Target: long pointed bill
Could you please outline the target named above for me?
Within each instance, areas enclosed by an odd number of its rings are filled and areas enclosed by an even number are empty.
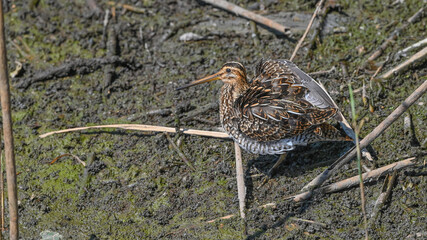
[[[193,81],[188,84],[178,88],[175,90],[180,90],[186,88],[200,84],[220,79],[221,74],[219,71],[218,73],[208,76],[198,80]]]

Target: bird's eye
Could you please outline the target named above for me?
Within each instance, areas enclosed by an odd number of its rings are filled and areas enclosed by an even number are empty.
[[[231,71],[230,67],[229,69],[228,67],[226,70],[227,73],[230,73]]]

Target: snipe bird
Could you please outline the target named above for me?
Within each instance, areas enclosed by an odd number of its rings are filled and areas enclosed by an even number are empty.
[[[256,67],[255,76],[252,81],[248,81],[245,67],[239,62],[226,62],[217,73],[192,82],[177,89],[182,89],[199,84],[221,79],[224,84],[221,89],[220,102],[220,120],[225,131],[244,149],[252,153],[265,155],[282,154],[293,149],[298,146],[320,141],[347,141],[351,139],[343,134],[337,129],[328,123],[329,120],[341,121],[341,114],[337,114],[339,109],[326,90],[312,78],[301,70],[293,62],[286,60],[268,60],[259,62]],[[273,168],[268,173],[271,175]],[[285,159],[281,158],[278,163]]]

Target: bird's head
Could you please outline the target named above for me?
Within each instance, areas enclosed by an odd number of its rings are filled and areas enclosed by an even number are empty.
[[[246,70],[245,68],[241,63],[237,62],[228,62],[223,65],[223,66],[218,72],[214,74],[189,83],[189,84],[180,87],[176,89],[179,90],[196,85],[216,80],[221,80],[225,83],[223,84],[228,84],[239,87],[242,86],[246,86],[247,84]]]

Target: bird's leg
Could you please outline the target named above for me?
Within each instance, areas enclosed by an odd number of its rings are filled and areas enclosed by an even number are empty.
[[[264,179],[260,186],[259,185],[258,189],[267,183],[275,173],[280,165],[283,163],[286,158],[287,154],[288,153],[284,153],[280,155],[279,158],[273,166],[267,173],[267,175]]]
[[[267,176],[270,178],[274,175],[278,168],[284,161],[286,159],[287,153],[284,153],[280,155],[279,158],[270,170],[268,171]]]

